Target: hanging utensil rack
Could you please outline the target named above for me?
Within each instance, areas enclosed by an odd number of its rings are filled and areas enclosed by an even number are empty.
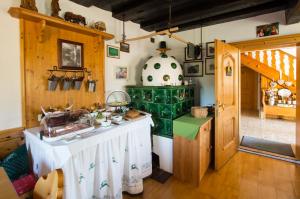
[[[76,73],[74,74],[78,73],[82,73],[82,76],[85,77],[85,73],[88,73],[86,74],[91,75],[91,71],[88,71],[87,68],[83,68],[79,70],[65,69],[58,69],[58,67],[57,66],[53,66],[53,68],[52,69],[48,69],[49,72],[51,73],[55,72],[70,73]]]

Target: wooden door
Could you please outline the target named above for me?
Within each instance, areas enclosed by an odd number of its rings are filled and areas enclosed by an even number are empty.
[[[296,89],[297,99],[296,112],[296,157],[299,161],[300,159],[300,95],[300,74],[300,43],[298,43],[297,46],[296,64]]]
[[[241,70],[241,110],[244,111],[244,110],[251,111],[256,111],[258,110],[257,106],[258,98],[258,74],[254,71],[246,67],[242,67]]]
[[[239,49],[233,46],[224,43],[216,39],[215,44],[215,95],[216,101],[215,124],[215,168],[220,169],[237,151],[239,139],[239,115],[240,111],[239,108],[240,104],[239,87],[240,82],[239,78],[240,74],[240,54]]]

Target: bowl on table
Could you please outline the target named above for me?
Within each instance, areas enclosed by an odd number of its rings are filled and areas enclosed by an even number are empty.
[[[124,118],[120,115],[115,115],[117,116],[112,116],[111,118],[113,122],[121,122],[123,119]]]
[[[103,121],[99,124],[103,127],[109,127],[110,126],[112,121],[110,120],[105,120]]]

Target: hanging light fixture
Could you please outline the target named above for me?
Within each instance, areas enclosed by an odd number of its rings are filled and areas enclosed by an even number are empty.
[[[125,26],[124,15],[123,17],[123,28],[122,41],[120,43],[120,51],[129,53],[130,51],[130,45],[127,43],[125,43],[126,37],[125,30]]]

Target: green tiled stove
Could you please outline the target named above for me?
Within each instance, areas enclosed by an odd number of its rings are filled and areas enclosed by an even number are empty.
[[[132,107],[152,114],[152,118],[155,124],[152,130],[153,134],[169,138],[173,138],[173,120],[189,112],[194,104],[194,86],[127,86],[127,91],[130,96],[132,101],[131,106]]]

